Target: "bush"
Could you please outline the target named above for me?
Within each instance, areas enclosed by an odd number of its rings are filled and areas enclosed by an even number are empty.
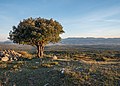
[[[54,65],[58,65],[58,62],[51,62],[47,64]]]
[[[54,66],[54,65],[58,65],[58,62],[51,62],[47,63],[44,63],[40,65],[43,67],[49,67],[47,68]]]
[[[38,66],[32,66],[31,69],[38,69]]]
[[[3,69],[7,68],[8,67],[6,63],[2,63],[4,64],[0,64],[0,68]]]
[[[104,61],[106,60],[102,57],[98,57],[100,58],[97,58],[94,60],[99,61]]]
[[[43,67],[49,68],[53,66],[54,65],[46,64],[45,63],[40,65]]]

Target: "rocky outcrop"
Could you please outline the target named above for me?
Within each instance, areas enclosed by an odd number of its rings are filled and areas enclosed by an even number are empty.
[[[15,61],[19,60],[20,57],[22,57],[22,54],[19,53],[14,51],[15,50],[3,50],[5,51],[0,51],[0,60],[3,61]]]

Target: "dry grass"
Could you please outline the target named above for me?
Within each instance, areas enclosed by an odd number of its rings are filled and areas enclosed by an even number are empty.
[[[47,62],[49,63],[44,63],[40,65],[43,67],[49,67],[47,68],[52,67],[55,65],[58,65],[60,63],[56,62]]]
[[[32,55],[25,51],[18,51],[18,53],[22,54],[22,57],[30,59],[32,59]]]
[[[90,61],[81,59],[81,61],[87,64],[120,64],[120,62],[118,61],[114,61],[116,62],[113,61],[109,61],[111,62],[107,61],[109,62],[105,61],[102,61],[98,62],[100,61],[88,60]]]

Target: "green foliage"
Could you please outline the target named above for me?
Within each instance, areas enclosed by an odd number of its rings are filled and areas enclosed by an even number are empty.
[[[38,42],[43,44],[45,45],[51,42],[54,43],[58,42],[61,39],[59,35],[60,34],[64,33],[62,25],[58,22],[52,19],[48,20],[50,19],[38,18],[27,18],[29,19],[25,19],[19,23],[17,27],[15,26],[13,26],[13,30],[11,31],[10,31],[9,35],[9,39],[13,41],[15,43],[23,44],[34,45],[38,45]]]
[[[49,19],[40,18],[40,17],[38,18],[31,18],[25,19],[21,22],[19,23],[17,27],[15,26],[13,26],[13,30],[11,31],[10,31],[9,35],[9,39],[13,41],[15,43],[23,44],[34,45],[37,47],[38,53],[37,52],[38,57],[43,57],[44,46],[49,43],[55,43],[59,41],[60,41],[61,37],[59,35],[63,33],[64,33],[62,25],[58,22],[52,19],[48,20]]]

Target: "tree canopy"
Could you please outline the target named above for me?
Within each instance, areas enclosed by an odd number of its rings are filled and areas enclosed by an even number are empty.
[[[23,19],[25,20],[21,21],[20,22],[17,26],[13,26],[13,30],[11,31],[10,31],[9,35],[9,39],[13,41],[15,43],[24,44],[31,45],[35,45],[37,47],[38,51],[38,57],[39,57],[43,56],[44,46],[49,43],[56,43],[60,41],[61,37],[59,35],[63,33],[64,33],[63,28],[61,24],[55,20],[51,19],[46,19],[42,18],[38,17],[40,18],[33,18]]]

